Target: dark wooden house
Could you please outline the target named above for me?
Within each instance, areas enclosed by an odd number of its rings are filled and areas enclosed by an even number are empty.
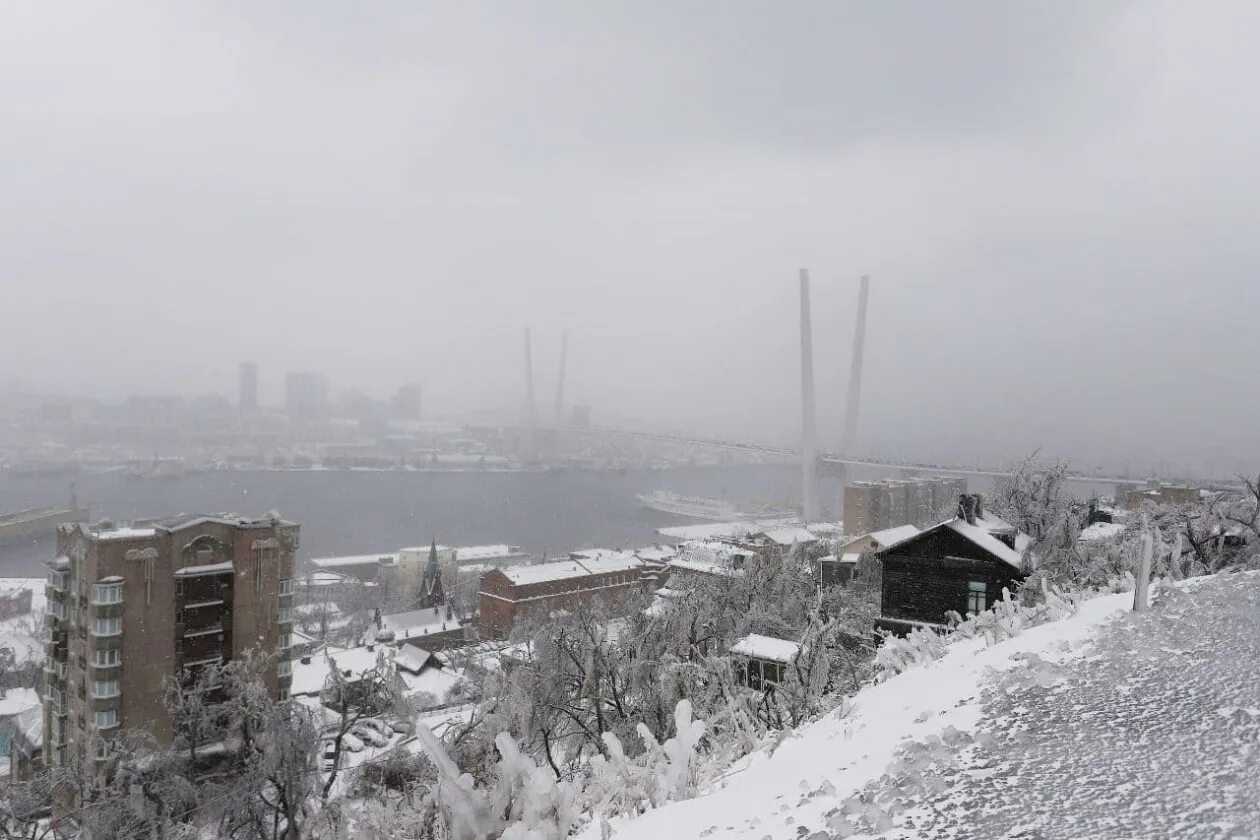
[[[881,614],[876,627],[902,636],[915,627],[943,628],[948,627],[949,613],[955,612],[962,616],[983,611],[1002,598],[1003,587],[1013,592],[1025,577],[1022,553],[1030,540],[1005,522],[992,515],[984,516],[977,499],[961,506],[959,517],[930,528],[877,552],[882,568]]]

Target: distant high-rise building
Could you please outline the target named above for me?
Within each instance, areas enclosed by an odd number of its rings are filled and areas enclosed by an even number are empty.
[[[398,419],[415,420],[421,420],[422,396],[422,389],[420,385],[415,383],[408,383],[399,387],[392,401],[392,412]]]
[[[140,526],[65,524],[57,529],[58,556],[48,563],[44,728],[45,762],[50,769],[80,770],[79,777],[90,780],[104,769],[113,739],[123,732],[143,730],[164,744],[177,734],[164,702],[169,678],[192,679],[205,665],[238,659],[252,648],[275,657],[264,674],[265,687],[274,698],[286,699],[290,683],[292,573],[300,526],[271,517],[247,521],[237,517],[199,516]],[[77,806],[69,787],[54,805],[62,811]]]
[[[241,363],[239,367],[238,398],[238,409],[243,413],[255,412],[258,407],[258,366],[256,362],[247,361]]]
[[[857,481],[845,484],[843,502],[843,517],[846,534],[861,535],[909,524],[926,527],[953,516],[959,494],[967,491],[966,479],[931,477],[877,482]]]
[[[843,496],[843,510],[844,530],[851,535],[862,535],[880,530],[886,527],[886,506],[883,499],[887,489],[879,483],[866,481],[854,481],[845,485]]]
[[[329,404],[328,380],[323,374],[308,372],[293,372],[286,375],[286,411],[290,419],[298,421],[313,421],[322,419],[327,416]]]

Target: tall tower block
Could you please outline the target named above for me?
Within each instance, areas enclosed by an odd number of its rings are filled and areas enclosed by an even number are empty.
[[[810,281],[808,269],[801,268],[799,274],[800,289],[801,347],[802,442],[801,447],[803,491],[802,496],[803,503],[802,516],[807,523],[817,521],[820,515],[818,499],[816,427],[810,296]]]

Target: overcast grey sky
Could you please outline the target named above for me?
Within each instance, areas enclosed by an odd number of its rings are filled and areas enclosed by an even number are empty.
[[[1041,447],[1079,460],[1231,464],[1260,452],[1260,335],[1256,323],[1260,8],[1254,2],[1165,3],[431,3],[5,4],[0,15],[0,276],[5,286],[0,381],[100,395],[233,390],[238,360],[260,360],[265,397],[277,398],[285,369],[316,369],[382,397],[403,380],[423,381],[433,411],[516,404],[522,391],[521,328],[533,326],[538,387],[549,404],[561,329],[570,330],[569,394],[596,411],[728,434],[790,438],[799,424],[796,269],[813,269],[820,424],[828,438],[838,437],[858,275],[873,276],[863,430],[866,447],[948,460]]]

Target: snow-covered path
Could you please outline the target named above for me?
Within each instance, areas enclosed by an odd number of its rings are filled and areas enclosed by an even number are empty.
[[[788,840],[854,836],[1027,838],[1260,836],[1257,729],[1260,724],[1260,575],[1198,580],[1141,617],[1130,614],[1131,593],[1088,600],[1073,618],[1032,629],[990,648],[977,639],[956,643],[945,658],[860,692],[849,715],[831,715],[788,738],[773,755],[757,754],[745,760],[703,796],[612,823],[614,840],[711,837]],[[1175,825],[1184,816],[1196,829],[1182,832]],[[600,837],[598,824],[587,826],[584,838]]]
[[[972,748],[923,769],[921,779],[945,779],[946,788],[895,822],[914,827],[889,833],[889,837],[1026,838],[1260,838],[1260,578],[1240,575],[1215,579],[1187,590],[1167,589],[1152,612],[1128,615],[1102,628],[1094,647],[1098,654],[1064,669],[1043,669],[1040,680],[1022,679],[1024,672],[1007,673],[986,696],[978,735]]]

